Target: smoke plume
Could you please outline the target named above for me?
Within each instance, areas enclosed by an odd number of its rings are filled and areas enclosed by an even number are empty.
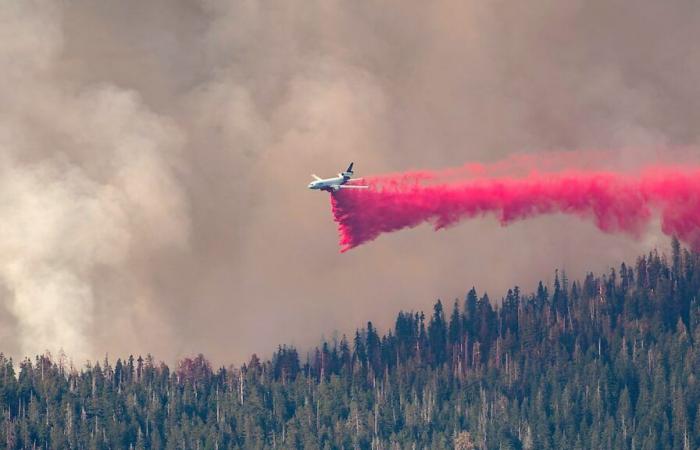
[[[441,173],[419,172],[363,180],[371,186],[368,190],[340,190],[331,194],[332,211],[339,228],[341,251],[346,251],[376,238],[381,234],[417,226],[428,221],[438,230],[451,226],[462,220],[492,214],[505,226],[516,221],[547,214],[562,213],[592,220],[599,230],[609,233],[622,232],[639,238],[656,211],[660,214],[662,230],[665,234],[675,236],[695,250],[700,250],[700,169],[653,167],[636,174],[629,174],[604,171],[551,173],[545,174],[535,172],[523,178],[508,177],[480,178],[463,181],[440,182],[445,175],[459,176],[459,171],[449,171]],[[468,165],[462,171],[479,172],[483,169],[478,165]]]
[[[495,296],[514,283],[526,290],[561,266],[573,277],[602,270],[669,242],[659,229],[653,204],[651,224],[638,240],[625,235],[601,233],[592,222],[561,214],[542,215],[501,228],[490,213],[434,234],[428,226],[384,235],[374,243],[340,255],[325,196],[305,189],[311,172],[326,177],[354,162],[358,174],[455,167],[469,160],[490,164],[516,153],[537,153],[545,163],[517,160],[487,177],[522,177],[551,163],[550,150],[606,149],[590,159],[619,160],[617,171],[639,161],[677,162],[665,149],[700,145],[700,51],[700,8],[696,0],[657,1],[589,0],[511,2],[467,0],[308,1],[288,0],[0,0],[0,351],[17,358],[62,347],[76,362],[148,352],[169,361],[201,351],[217,363],[247,360],[252,352],[265,353],[280,343],[293,343],[302,349],[335,332],[352,334],[354,327],[371,319],[379,328],[391,324],[397,310],[429,308],[437,297],[449,302],[473,285]],[[477,166],[465,177],[463,172],[421,182],[426,186],[485,178]],[[566,168],[595,170],[579,157]]]
[[[3,351],[15,356],[64,351],[78,363],[104,352],[95,345],[117,334],[138,335],[146,319],[151,326],[167,332],[159,321],[158,308],[147,284],[149,270],[140,263],[144,258],[151,259],[166,249],[186,249],[189,226],[186,201],[175,177],[183,138],[171,121],[150,111],[137,93],[105,82],[79,86],[61,80],[57,73],[62,60],[63,36],[60,26],[61,10],[49,2],[7,2],[0,6],[0,22],[11,25],[13,38],[3,39],[0,60],[3,64],[0,115],[0,278],[0,298],[4,310]]]

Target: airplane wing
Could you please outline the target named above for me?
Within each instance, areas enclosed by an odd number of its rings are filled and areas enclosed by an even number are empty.
[[[311,175],[314,179],[318,181],[322,180],[321,178],[314,174],[311,174]]]
[[[368,189],[369,187],[370,186],[366,186],[352,185],[345,184],[343,185],[336,186],[340,189]]]

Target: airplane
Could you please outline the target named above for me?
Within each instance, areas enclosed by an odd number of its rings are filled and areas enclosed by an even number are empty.
[[[351,162],[348,168],[343,172],[338,174],[338,177],[323,179],[314,174],[310,175],[316,180],[309,183],[308,188],[314,190],[322,190],[330,192],[335,192],[341,189],[366,189],[370,187],[350,184],[347,184],[353,175],[353,162]]]

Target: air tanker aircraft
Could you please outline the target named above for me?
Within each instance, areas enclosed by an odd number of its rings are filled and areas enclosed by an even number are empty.
[[[338,177],[333,178],[323,179],[314,174],[311,176],[316,180],[308,184],[308,188],[314,190],[323,190],[331,192],[337,191],[340,189],[367,189],[369,186],[364,186],[347,184],[353,175],[353,163],[351,162],[348,168],[343,172],[338,174]]]

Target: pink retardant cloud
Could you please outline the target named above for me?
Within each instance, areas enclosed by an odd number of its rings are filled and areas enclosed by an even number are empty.
[[[503,225],[541,215],[559,213],[574,215],[593,222],[601,231],[609,233],[624,233],[639,238],[654,216],[660,214],[663,233],[674,236],[696,250],[700,250],[700,169],[663,166],[646,168],[633,174],[608,171],[571,171],[540,173],[534,171],[522,177],[498,177],[476,178],[472,175],[463,180],[447,177],[449,181],[442,181],[439,173],[427,172],[412,172],[408,175],[398,174],[363,179],[371,188],[366,190],[341,190],[331,195],[332,211],[339,228],[341,252],[346,251],[376,238],[381,234],[429,223],[437,230],[454,225],[462,220],[489,215],[495,216]]]

